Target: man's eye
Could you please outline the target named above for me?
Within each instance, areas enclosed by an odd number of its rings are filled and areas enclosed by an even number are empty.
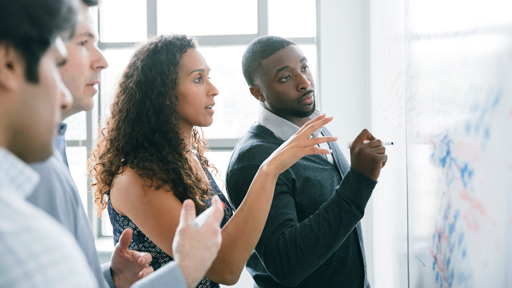
[[[60,67],[58,68],[62,67],[67,63],[67,59],[65,59],[57,63],[57,67]]]
[[[306,71],[309,69],[309,66],[306,66],[301,70]]]
[[[88,42],[88,40],[84,40],[86,41],[79,42],[80,47],[81,46],[85,46]]]
[[[289,80],[291,77],[292,76],[287,75],[289,76],[286,76],[280,79],[281,82],[285,82]]]

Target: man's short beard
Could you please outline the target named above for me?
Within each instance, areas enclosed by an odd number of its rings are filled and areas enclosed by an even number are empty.
[[[301,111],[289,109],[279,109],[283,114],[298,118],[306,118],[310,116],[315,112],[316,106],[316,101],[314,101],[311,109],[307,111]]]

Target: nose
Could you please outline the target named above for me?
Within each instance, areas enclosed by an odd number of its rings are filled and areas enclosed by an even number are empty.
[[[304,91],[308,91],[311,86],[311,82],[308,78],[307,75],[300,73],[299,76],[297,86],[297,88],[299,92]]]
[[[217,88],[209,81],[210,86],[209,91],[209,95],[214,97],[217,96],[218,96],[219,92]]]
[[[92,69],[96,71],[100,71],[108,67],[108,63],[102,52],[97,48],[99,47],[94,46],[93,58],[91,62]]]

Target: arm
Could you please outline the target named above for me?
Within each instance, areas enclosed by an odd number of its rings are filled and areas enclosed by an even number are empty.
[[[351,152],[352,163],[357,169],[351,168],[335,191],[330,199],[319,208],[317,212],[305,220],[299,223],[296,212],[294,193],[296,180],[292,172],[288,170],[279,176],[276,186],[276,190],[266,225],[256,249],[257,254],[263,262],[267,270],[274,279],[283,285],[295,286],[314,271],[335,252],[363,216],[365,207],[378,178],[381,169],[385,164],[387,157],[384,153],[385,149],[380,145],[380,141],[375,139],[367,130],[363,130],[355,140]],[[243,199],[245,189],[255,173],[257,165],[245,165],[236,167],[228,171],[227,186],[231,199],[237,207]],[[373,141],[367,144],[363,144],[365,138]],[[366,173],[359,173],[359,169]]]
[[[109,262],[102,264],[101,267],[103,275],[110,288],[116,288],[116,287],[113,281],[111,271],[110,262]]]
[[[222,206],[218,197],[214,197],[213,202],[215,209],[210,218],[201,229],[193,230],[191,224],[195,217],[195,211],[193,201],[187,200],[183,205],[180,222],[173,244],[173,253],[175,256],[175,261],[167,264],[163,267],[149,276],[135,283],[132,287],[136,288],[163,287],[185,288],[186,287],[193,288],[198,284],[213,261],[216,256],[222,240],[220,230],[220,223],[223,217],[223,213]]]
[[[132,288],[150,288],[165,287],[180,288],[184,288],[188,287],[184,276],[179,266],[174,262],[172,262],[167,264],[157,271],[130,286]]]
[[[362,217],[364,213],[364,209],[376,182],[356,171],[351,169],[333,195],[317,212],[307,219],[299,223],[297,217],[293,192],[293,176],[291,172],[287,171],[281,175],[277,181],[275,194],[266,225],[256,249],[258,255],[264,264],[267,270],[277,282],[287,286],[295,286],[315,270],[335,252]],[[234,191],[244,191],[244,185],[253,177],[256,165],[244,165],[231,170],[227,179],[228,191]],[[236,196],[229,193],[236,207],[238,206],[243,195]]]
[[[308,139],[311,134],[332,120],[332,117],[327,117],[323,115],[316,118],[305,125],[293,136],[273,153],[259,168],[250,186],[245,199],[235,214],[222,230],[222,244],[217,257],[208,271],[206,277],[216,282],[226,284],[233,284],[237,282],[246,262],[257,243],[264,227],[273,197],[274,188],[278,175],[284,171],[302,157],[306,155],[331,153],[330,151],[318,148],[314,146],[322,142],[335,141],[337,137],[317,137]],[[114,208],[120,213],[124,213],[156,244],[168,254],[172,256],[172,242],[168,239],[173,239],[178,222],[181,203],[172,192],[168,192],[164,189],[142,188],[143,180],[139,178],[133,170],[126,168],[124,172],[115,178],[111,190],[111,198]]]

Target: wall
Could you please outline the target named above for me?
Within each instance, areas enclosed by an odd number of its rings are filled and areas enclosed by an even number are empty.
[[[353,140],[364,128],[370,129],[369,80],[369,0],[317,0],[317,13],[318,25],[317,29],[318,41],[318,48],[319,78],[316,83],[320,104],[320,109],[334,115],[334,120],[326,127],[335,135],[339,137],[338,143],[346,157],[350,162],[350,154],[346,143]],[[368,265],[370,282],[373,283],[372,238],[371,216],[372,212],[372,200],[367,207],[365,216],[362,221],[366,253],[366,258]]]

